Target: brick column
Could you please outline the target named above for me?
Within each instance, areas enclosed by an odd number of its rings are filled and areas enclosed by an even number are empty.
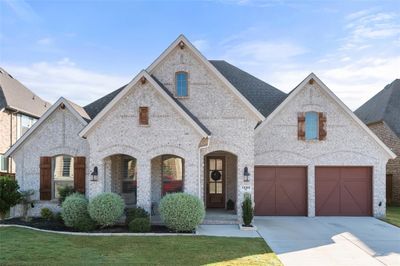
[[[308,182],[308,217],[314,217],[315,215],[315,165],[311,164],[309,164],[307,169],[308,177],[307,184]]]
[[[138,159],[137,164],[138,169],[137,184],[137,206],[144,208],[144,209],[150,213],[151,213],[151,161],[146,159]]]

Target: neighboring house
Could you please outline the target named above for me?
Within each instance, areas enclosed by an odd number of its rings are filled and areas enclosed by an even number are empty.
[[[2,68],[0,68],[0,173],[15,173],[15,168],[12,161],[5,157],[4,154],[39,118],[51,105],[36,95],[8,73]]]
[[[389,160],[386,167],[386,188],[387,202],[390,204],[400,204],[400,79],[396,79],[390,84],[389,84],[381,91],[356,110],[355,113],[398,157],[394,159]]]
[[[22,189],[34,189],[39,202],[31,213],[37,216],[42,206],[57,207],[57,187],[70,185],[90,198],[104,191],[111,191],[121,195],[128,206],[137,205],[155,213],[161,197],[168,192],[184,191],[197,196],[204,201],[206,208],[225,208],[229,199],[234,200],[237,214],[241,214],[241,204],[246,192],[253,196],[256,215],[368,215],[381,216],[385,214],[385,164],[395,156],[321,81],[312,73],[288,95],[224,61],[208,61],[182,34],[146,69],[142,71],[127,85],[82,108],[63,98],[59,99],[40,119],[5,155],[13,157],[17,163],[16,175]]]

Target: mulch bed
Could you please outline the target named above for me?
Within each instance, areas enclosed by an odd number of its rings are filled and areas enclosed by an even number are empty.
[[[0,224],[20,225],[33,227],[35,228],[54,231],[75,232],[79,232],[78,230],[65,226],[63,222],[58,220],[49,220],[38,217],[32,217],[30,221],[26,222],[20,218],[16,218],[8,219],[0,221]],[[115,225],[115,226],[104,228],[99,228],[88,233],[130,233],[126,225]],[[152,225],[150,233],[174,233],[169,230],[166,226],[160,225]],[[188,232],[188,234],[192,234],[194,232]]]

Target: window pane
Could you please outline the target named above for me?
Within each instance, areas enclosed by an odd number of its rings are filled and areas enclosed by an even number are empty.
[[[220,159],[218,159],[216,160],[217,164],[216,169],[218,170],[222,170],[222,160]]]
[[[209,193],[211,194],[215,194],[215,183],[209,183]]]
[[[72,187],[74,186],[74,182],[72,181],[55,181],[54,184],[54,198],[58,199],[59,197],[59,188],[68,186]]]
[[[6,157],[4,155],[0,155],[0,171],[6,172],[8,169],[8,161]]]
[[[74,173],[73,164],[73,157],[67,156],[58,156],[54,158],[53,159],[53,174],[54,180],[63,180],[67,181],[69,180],[73,180]]]
[[[176,73],[176,95],[180,97],[188,96],[188,82],[187,73],[180,72],[182,73]]]
[[[222,194],[222,183],[216,183],[216,185],[217,189],[216,194]]]
[[[309,140],[314,140],[318,139],[318,113],[314,112],[307,112],[306,115],[306,119],[305,124],[306,122],[305,131],[306,139]]]
[[[179,157],[171,156],[163,156],[162,159],[162,174],[163,190],[163,194],[173,192],[182,192],[183,190],[183,159]]]
[[[132,158],[125,158],[123,162],[123,170],[122,175],[124,179],[127,179],[136,180],[137,176],[136,165],[136,159]]]
[[[210,159],[209,162],[210,165],[209,166],[210,168],[208,169],[213,170],[215,170],[215,159]]]

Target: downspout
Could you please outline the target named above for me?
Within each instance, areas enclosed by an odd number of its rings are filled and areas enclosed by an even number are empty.
[[[201,164],[201,150],[209,147],[210,141],[209,136],[207,136],[207,145],[203,146],[199,146],[198,161],[198,191],[198,195],[200,199],[202,198],[201,191],[201,180],[200,178],[202,169]]]

